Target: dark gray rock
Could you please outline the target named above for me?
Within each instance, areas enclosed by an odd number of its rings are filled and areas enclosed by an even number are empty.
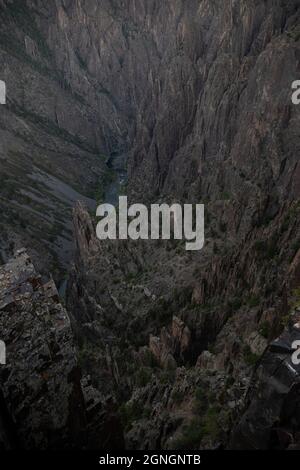
[[[1,339],[5,342],[7,354],[6,365],[0,365],[0,420],[1,440],[5,447],[19,447],[27,449],[64,449],[93,447],[101,448],[104,434],[106,434],[105,442],[113,446],[122,441],[122,433],[120,423],[115,419],[114,432],[108,432],[108,425],[113,418],[106,407],[101,402],[99,396],[96,401],[91,395],[97,396],[97,391],[90,386],[89,394],[86,382],[81,383],[81,373],[77,357],[69,316],[61,303],[53,280],[43,284],[25,250],[20,250],[15,257],[0,269],[0,323]],[[101,433],[97,432],[98,427],[102,429]]]
[[[293,327],[293,323],[298,323],[300,319],[300,314],[295,313],[291,318],[291,325],[277,340],[271,343],[259,364],[254,374],[247,398],[247,408],[233,433],[231,447],[235,449],[285,449],[291,446],[299,446],[300,418],[299,410],[300,404],[300,366],[292,363],[293,346],[294,341],[300,340],[300,331]]]

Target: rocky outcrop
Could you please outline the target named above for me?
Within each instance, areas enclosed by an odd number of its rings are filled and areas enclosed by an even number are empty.
[[[113,445],[121,434],[121,428],[114,425],[114,434],[110,441],[112,433],[105,429],[108,418],[104,402],[98,396],[97,401],[92,397],[98,394],[86,380],[81,383],[81,373],[77,358],[69,316],[60,302],[58,292],[52,279],[45,283],[37,273],[25,250],[19,250],[13,259],[0,269],[0,323],[1,339],[6,343],[6,365],[0,365],[0,401],[1,427],[4,431],[1,435],[1,440],[4,447],[18,447],[28,449],[64,449],[92,447],[100,448],[102,437],[106,432],[106,444]],[[92,420],[96,420],[98,428],[103,427],[102,433],[97,432]]]
[[[177,366],[176,358],[179,362],[183,362],[187,355],[191,340],[191,334],[189,328],[185,326],[183,321],[174,316],[172,320],[172,324],[169,332],[167,328],[161,329],[160,337],[156,337],[150,334],[149,349],[158,363],[164,368],[169,369]]]
[[[231,297],[232,304],[204,304],[194,297],[195,289],[188,284],[198,281],[191,276],[195,268],[190,256],[187,270],[182,278],[175,276],[169,277],[170,259],[176,268],[177,258],[182,264],[187,254],[162,246],[149,253],[146,244],[139,245],[135,242],[101,241],[96,239],[94,227],[86,210],[80,204],[74,212],[77,246],[76,262],[69,282],[68,295],[68,307],[74,316],[74,326],[80,351],[85,355],[84,367],[93,376],[103,396],[122,396],[119,411],[125,424],[125,435],[126,445],[131,448],[148,446],[153,447],[175,448],[188,440],[187,430],[196,421],[199,428],[198,442],[189,443],[193,448],[226,446],[234,421],[243,413],[245,396],[252,372],[271,340],[275,337],[289,313],[287,298],[279,296],[273,307],[263,307],[254,295],[240,299]],[[287,261],[284,273],[285,291],[296,284],[292,274],[297,262],[293,260],[293,270]],[[199,409],[195,396],[199,375],[207,395]],[[222,409],[220,420],[215,414],[221,403]],[[257,411],[263,406],[267,398],[263,397]],[[266,383],[271,384],[272,380],[269,376]],[[219,388],[216,395],[216,380]],[[241,445],[245,445],[249,435]]]
[[[1,389],[5,402],[13,421],[21,446],[27,448],[46,448],[74,446],[80,442],[85,419],[84,404],[80,382],[80,374],[75,352],[69,318],[59,301],[58,294],[53,281],[43,284],[42,280],[37,274],[25,250],[20,250],[13,259],[1,269],[0,277],[1,283],[1,336],[6,345],[7,355],[7,365],[1,367]]]
[[[300,312],[298,308],[290,317],[289,326],[281,336],[271,343],[255,371],[246,401],[246,409],[232,436],[231,447],[235,449],[300,449],[300,420],[299,409],[300,366],[295,363],[292,357],[296,350],[293,346],[295,341],[300,341]]]

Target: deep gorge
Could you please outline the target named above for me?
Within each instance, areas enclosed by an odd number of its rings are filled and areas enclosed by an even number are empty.
[[[0,337],[7,342],[8,365],[0,368],[1,407],[0,412],[0,441],[2,447],[40,448],[212,449],[271,449],[299,447],[298,394],[299,368],[291,364],[290,344],[298,335],[300,265],[299,210],[299,107],[292,104],[292,82],[300,77],[300,13],[298,0],[221,1],[203,0],[55,0],[0,0],[0,79],[7,83],[7,104],[0,107],[0,205],[2,215],[0,229]],[[119,190],[126,192],[131,203],[204,203],[206,212],[205,247],[201,252],[188,253],[180,241],[99,241],[96,237],[93,207],[85,207],[88,201],[115,202]],[[59,297],[51,275],[59,282],[67,276],[64,299]],[[65,243],[75,246],[64,260],[61,251]]]

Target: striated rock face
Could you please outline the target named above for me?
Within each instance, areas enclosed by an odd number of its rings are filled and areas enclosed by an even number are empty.
[[[112,154],[125,152],[128,146],[129,136],[134,123],[132,110],[136,94],[142,94],[142,89],[138,91],[130,90],[128,84],[133,73],[138,74],[143,82],[143,72],[132,72],[131,62],[139,45],[128,51],[127,36],[124,21],[119,21],[121,9],[110,2],[78,1],[0,0],[0,43],[1,79],[7,84],[7,105],[1,106],[0,119],[0,176],[2,180],[0,209],[2,214],[0,238],[1,246],[1,260],[6,261],[15,249],[26,245],[37,266],[45,272],[49,269],[57,276],[67,269],[70,262],[72,250],[72,207],[77,200],[83,200],[93,211],[96,198],[102,198],[103,185],[107,176],[106,158]]]
[[[25,251],[20,250],[13,259],[1,269],[0,277],[1,285],[1,336],[7,347],[7,365],[1,368],[1,390],[8,410],[11,415],[21,446],[27,448],[43,448],[73,445],[80,442],[82,428],[85,419],[83,398],[80,383],[80,375],[75,352],[69,318],[65,310],[59,302],[58,294],[53,281],[43,284]]]
[[[292,371],[286,353],[274,351],[273,339],[280,336],[299,297],[300,274],[299,135],[299,109],[291,103],[291,83],[300,76],[299,1],[165,0],[76,1],[0,0],[0,60],[5,64],[2,77],[8,84],[8,103],[0,113],[0,174],[3,181],[0,202],[3,215],[0,237],[4,260],[12,249],[11,242],[28,245],[44,267],[52,257],[61,259],[68,233],[71,207],[81,192],[93,199],[96,186],[106,181],[105,157],[128,161],[128,195],[133,202],[206,202],[206,244],[202,253],[187,253],[180,242],[98,242],[90,215],[81,203],[74,210],[76,253],[67,288],[67,307],[74,333],[74,345],[67,314],[57,300],[53,284],[48,285],[54,316],[54,335],[66,332],[57,345],[71,358],[60,383],[62,414],[53,405],[54,425],[60,428],[63,442],[82,428],[77,422],[70,424],[65,405],[72,396],[71,387],[83,392],[83,402],[92,397],[86,410],[91,420],[87,427],[96,431],[91,440],[97,446],[97,436],[114,428],[121,417],[127,448],[203,448],[238,447],[288,447],[298,441],[297,383],[298,371]],[[22,375],[17,404],[10,402],[11,388],[3,388],[4,401],[9,404],[0,421],[0,431],[4,442],[13,442],[14,419],[20,405],[23,426],[37,426],[36,441],[42,446],[57,445],[38,428],[35,409],[23,418],[25,380]],[[71,351],[75,344],[85,377],[80,388],[78,376],[68,382],[67,375],[78,365]],[[12,315],[4,336],[16,335],[19,318]],[[47,288],[39,283],[28,296],[38,293],[45,303]],[[22,297],[11,306],[17,312],[28,304]],[[40,322],[32,343],[43,337]],[[37,357],[30,374],[36,375],[40,363]],[[237,419],[240,423],[238,431],[229,437]],[[254,369],[254,386],[246,393]],[[26,279],[24,297],[32,287]],[[53,353],[48,344],[43,357]],[[17,350],[26,339],[16,340]],[[295,334],[292,326],[286,335]],[[48,328],[45,336],[51,344]],[[104,414],[99,422],[97,411]]]
[[[143,82],[144,98],[135,101],[138,110],[133,144],[128,154],[129,194],[132,200],[206,202],[206,245],[202,253],[187,254],[181,247],[171,243],[149,246],[131,243],[100,243],[90,234],[91,224],[82,208],[75,212],[77,260],[69,286],[69,308],[74,314],[78,331],[84,331],[89,347],[87,366],[92,371],[98,363],[98,381],[107,376],[116,392],[121,390],[122,412],[131,419],[126,436],[128,446],[172,447],[174,442],[181,446],[191,437],[186,430],[190,424],[198,430],[191,448],[226,446],[233,422],[243,410],[246,389],[255,365],[271,341],[279,335],[290,312],[289,302],[298,286],[299,215],[298,192],[299,112],[291,103],[291,84],[299,70],[299,2],[222,2],[190,2],[188,6],[179,2],[152,2],[152,10],[140,2],[125,3],[136,24],[134,38],[130,35],[128,48],[140,41],[142,21],[148,47],[159,57],[159,69],[155,61],[143,61],[140,70],[148,67],[147,81],[138,80],[134,86],[138,89]],[[186,355],[176,351],[179,346],[172,319],[175,315],[189,329],[182,342],[188,346]],[[199,387],[210,390],[203,400],[207,408],[197,405],[197,381],[193,374],[203,376]],[[187,397],[177,407],[174,417],[171,397],[182,393]],[[179,379],[188,385],[183,393],[177,380],[178,365],[182,366]],[[209,377],[214,374],[218,377],[219,392],[215,393],[216,382]],[[146,406],[152,411],[146,416],[137,410]],[[219,419],[218,410],[221,405],[226,418]],[[144,296],[145,288],[152,295]]]
[[[17,245],[27,243],[39,262],[39,253],[49,257],[49,245],[60,262],[68,256],[64,254],[69,237],[70,205],[63,196],[73,188],[93,197],[98,183],[101,187],[104,176],[104,162],[99,156],[128,155],[129,191],[133,198],[152,200],[161,194],[191,202],[205,200],[211,217],[211,230],[221,237],[225,227],[228,238],[243,242],[254,227],[276,219],[284,205],[299,197],[298,138],[299,114],[291,102],[291,84],[299,73],[299,0],[255,2],[227,0],[223,2],[170,0],[124,0],[116,2],[88,0],[47,2],[35,0],[1,0],[0,58],[4,65],[1,78],[6,81],[8,92],[7,106],[1,106],[1,176],[9,182],[1,190],[2,211],[6,213],[1,242],[3,257]],[[34,228],[25,227],[28,214],[43,230],[44,237]],[[13,227],[13,238],[6,236],[9,227]]]
[[[96,184],[101,181],[104,165],[100,157],[100,148],[94,140],[90,123],[94,120],[91,108],[70,86],[55,58],[54,50],[59,42],[57,38],[50,41],[48,37],[48,31],[57,14],[55,3],[17,0],[10,1],[0,0],[0,19],[1,31],[0,40],[1,80],[6,81],[7,93],[7,105],[1,106],[0,119],[0,175],[2,183],[1,188],[1,213],[5,215],[1,219],[1,260],[6,261],[18,247],[27,246],[29,251],[37,266],[45,272],[49,269],[56,275],[69,264],[72,248],[71,234],[72,230],[71,222],[72,206],[77,199],[83,199],[91,209],[95,206],[94,193]]]
[[[150,351],[159,364],[164,368],[169,369],[177,366],[176,359],[182,362],[184,360],[184,356],[188,353],[188,349],[190,345],[191,335],[189,328],[179,319],[177,317],[173,317],[170,332],[165,328],[161,329],[160,337],[156,337],[150,334],[149,345]]]
[[[1,337],[6,345],[6,365],[0,367],[0,421],[4,431],[1,440],[4,447],[18,447],[28,449],[65,449],[79,447],[101,447],[101,439],[90,421],[97,416],[97,425],[99,429],[107,419],[103,401],[98,398],[95,403],[96,391],[85,382],[81,383],[81,373],[78,363],[69,316],[59,301],[57,290],[53,281],[43,283],[41,278],[37,273],[25,250],[19,250],[11,261],[0,269],[0,325]],[[106,442],[117,442],[120,431],[115,427],[113,441],[109,441],[110,433],[108,429],[102,433],[107,432]]]
[[[224,199],[224,192],[228,194],[228,200],[239,201],[241,207],[252,207],[251,212],[245,214],[236,207],[225,209],[232,221],[231,233],[248,229],[254,212],[263,217],[266,211],[272,218],[276,213],[276,206],[289,194],[289,198],[298,197],[299,174],[297,170],[299,143],[296,131],[298,116],[297,109],[290,104],[291,84],[299,72],[299,43],[297,34],[299,19],[299,2],[257,2],[237,1],[213,2],[206,0],[189,2],[188,6],[181,2],[166,2],[162,5],[157,5],[168,24],[161,25],[164,20],[156,21],[150,29],[160,54],[160,68],[154,75],[154,83],[149,83],[140,118],[137,124],[136,144],[129,162],[132,177],[129,182],[138,194],[155,195],[155,190],[187,199],[202,198],[211,202]],[[291,136],[294,145],[289,144]]]

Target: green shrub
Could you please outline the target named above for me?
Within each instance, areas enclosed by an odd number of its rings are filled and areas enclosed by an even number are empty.
[[[195,450],[199,449],[200,443],[204,435],[203,432],[203,428],[200,421],[195,419],[189,425],[184,428],[181,436],[177,438],[174,444],[174,449],[183,450]]]
[[[137,386],[139,387],[143,387],[145,386],[151,381],[152,373],[150,369],[145,367],[141,367],[136,374],[136,379],[135,381]]]
[[[259,332],[264,338],[268,339],[270,334],[270,326],[268,322],[267,321],[263,321],[261,325],[259,331]]]
[[[296,309],[296,308],[300,307],[300,287],[297,288],[292,291],[293,302],[292,305],[292,309]]]
[[[227,229],[227,224],[224,222],[220,221],[219,224],[219,228],[220,232],[225,233]]]
[[[173,369],[166,369],[168,370],[163,370],[160,375],[160,380],[161,384],[165,385],[169,384],[174,383],[176,371]]]
[[[142,418],[145,410],[144,409],[139,403],[134,401],[135,402],[129,402],[122,404],[119,410],[121,418],[122,423],[124,427],[127,432],[132,426],[133,422],[138,420]]]
[[[230,200],[231,198],[231,196],[229,192],[225,191],[221,193],[220,196],[220,200],[227,201],[225,200]]]
[[[196,413],[203,414],[203,413],[207,407],[208,401],[207,395],[206,394],[202,387],[198,387],[196,390],[195,395],[194,412]]]
[[[181,450],[185,449],[192,450],[196,450],[200,448],[201,440],[205,437],[211,438],[213,440],[217,439],[220,429],[218,422],[219,412],[220,412],[219,408],[211,406],[206,412],[203,417],[192,420],[190,424],[184,427],[182,434],[174,443],[174,448]]]
[[[182,403],[182,402],[184,398],[184,393],[182,391],[178,390],[174,390],[172,394],[172,398],[176,404],[178,404]]]
[[[204,415],[203,426],[203,434],[213,439],[216,439],[218,435],[219,431],[218,419],[219,413],[219,409],[216,407],[211,406],[208,410],[205,416]]]
[[[247,300],[247,305],[251,308],[253,308],[259,306],[260,302],[260,299],[258,295],[252,294],[254,295],[249,296]]]
[[[260,357],[261,356],[259,356],[251,351],[251,349],[249,345],[246,345],[243,352],[244,356],[244,359],[247,365],[252,366],[254,366],[258,361]]]
[[[232,387],[235,382],[235,380],[233,376],[228,376],[226,380],[226,388],[228,388]]]
[[[234,297],[233,299],[228,301],[227,308],[229,310],[233,312],[235,312],[240,309],[243,304],[242,299],[239,297]]]
[[[271,260],[275,258],[278,254],[278,241],[276,237],[273,237],[272,239],[268,241],[264,240],[259,240],[254,243],[254,248],[257,253],[259,253],[260,257],[264,260]]]

